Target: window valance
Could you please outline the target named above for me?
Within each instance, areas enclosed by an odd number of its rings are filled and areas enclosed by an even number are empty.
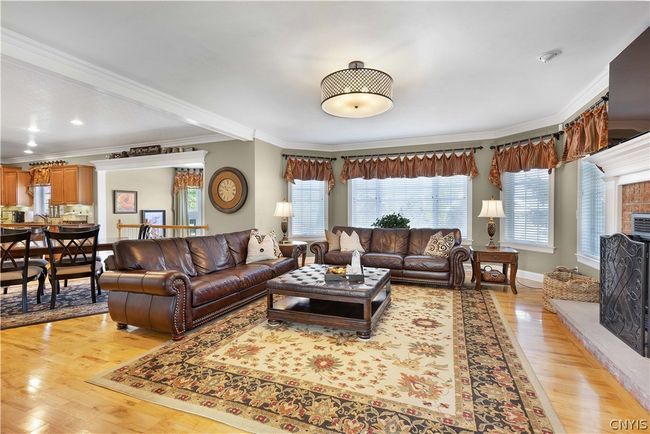
[[[582,113],[577,120],[565,127],[564,132],[566,136],[565,145],[562,157],[562,162],[568,162],[576,160],[582,157],[596,152],[608,146],[608,119],[607,104],[602,104],[595,108]]]
[[[430,177],[463,175],[473,177],[478,175],[474,154],[474,150],[459,153],[424,155],[388,157],[380,156],[370,158],[346,159],[343,166],[340,176],[342,183],[354,178],[373,179]]]
[[[331,161],[327,160],[292,158],[288,158],[283,179],[294,184],[294,180],[304,180],[302,181],[315,180],[326,181],[328,194],[334,187],[335,181]]]
[[[540,139],[538,143],[533,143],[532,139],[524,144],[504,147],[495,149],[488,178],[490,182],[502,190],[501,178],[501,174],[505,172],[512,172],[527,171],[533,169],[548,169],[549,173],[558,165],[558,159],[555,147],[556,142],[554,136],[547,140]]]
[[[61,166],[67,164],[62,161],[55,161],[57,162],[41,163],[32,163],[29,170],[30,176],[30,186],[46,185],[50,185],[50,176],[51,168],[55,166]]]
[[[176,193],[181,189],[192,188],[203,188],[203,169],[176,169],[173,186],[173,192]]]

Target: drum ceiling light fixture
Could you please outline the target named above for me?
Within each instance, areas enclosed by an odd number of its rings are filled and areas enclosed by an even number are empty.
[[[365,68],[362,61],[351,61],[347,69],[336,71],[326,76],[321,82],[321,93],[322,97],[321,108],[328,114],[339,117],[354,118],[363,118],[375,116],[390,110],[393,106],[392,95],[393,80],[390,75],[380,70]]]

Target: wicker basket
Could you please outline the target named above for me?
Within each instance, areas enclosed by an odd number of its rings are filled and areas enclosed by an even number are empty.
[[[543,308],[549,311],[555,313],[554,309],[550,302],[551,299],[556,299],[586,302],[598,302],[600,285],[598,281],[590,277],[581,274],[564,267],[557,267],[554,272],[544,274],[543,285]]]

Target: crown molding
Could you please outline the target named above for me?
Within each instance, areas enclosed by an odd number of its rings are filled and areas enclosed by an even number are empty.
[[[25,163],[35,161],[52,160],[68,158],[83,157],[126,151],[133,147],[156,145],[164,147],[186,146],[227,141],[233,140],[220,134],[212,134],[210,135],[198,136],[176,139],[135,143],[126,145],[102,147],[100,148],[72,150],[58,153],[42,154],[9,158],[2,160],[2,164],[10,164]]]
[[[2,54],[9,57],[85,84],[96,90],[121,98],[133,101],[146,107],[152,109],[170,114],[187,123],[240,140],[251,140],[253,136],[253,129],[182,100],[135,81],[122,76],[26,37],[16,32],[3,28],[1,33],[2,37]]]

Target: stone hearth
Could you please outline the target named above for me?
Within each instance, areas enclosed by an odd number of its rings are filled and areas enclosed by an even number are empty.
[[[561,300],[551,300],[558,316],[565,325],[578,339],[612,374],[641,404],[645,408],[650,412],[650,359],[645,358],[637,353],[604,327],[599,324],[599,304]]]

